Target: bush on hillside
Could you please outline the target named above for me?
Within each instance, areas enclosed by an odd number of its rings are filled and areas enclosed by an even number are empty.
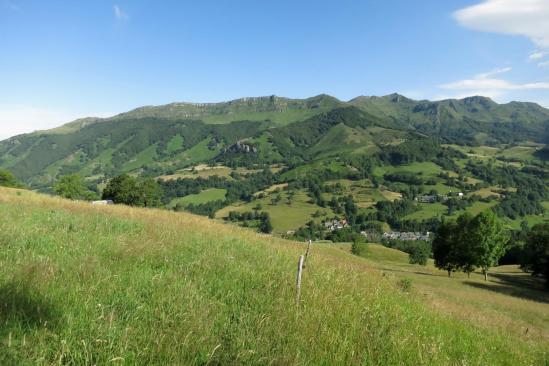
[[[53,188],[55,193],[60,196],[68,199],[77,200],[93,200],[97,198],[97,193],[93,192],[87,188],[85,183],[84,178],[76,174],[67,175],[60,178]]]
[[[412,264],[417,264],[425,266],[427,263],[431,253],[431,248],[428,246],[424,245],[420,245],[420,246],[411,247],[410,249],[409,256],[409,263]]]
[[[124,204],[132,206],[147,207],[156,207],[162,204],[163,192],[158,183],[154,180],[149,178],[139,182],[139,180],[126,174],[123,174],[110,180],[103,192],[102,199],[109,199],[116,203]]]
[[[0,186],[10,187],[13,188],[17,188],[21,187],[21,185],[17,180],[13,174],[7,170],[4,169],[0,169]]]
[[[547,287],[549,287],[549,223],[535,225],[527,236],[526,243],[524,247],[524,257],[522,260],[521,267],[525,272],[530,272],[535,276],[541,276],[545,278]]]
[[[352,255],[353,254],[359,256],[363,256],[366,254],[367,250],[367,245],[365,241],[357,237],[353,242],[351,248]]]

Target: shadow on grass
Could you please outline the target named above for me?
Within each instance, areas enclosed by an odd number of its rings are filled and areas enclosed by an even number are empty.
[[[382,268],[380,269],[386,272],[395,272],[411,274],[415,274],[427,276],[438,277],[448,277],[445,275],[441,275],[433,273],[422,272],[418,271],[410,271],[397,269],[391,268]]]
[[[32,329],[36,329],[40,327],[50,329],[54,328],[59,318],[59,313],[51,303],[38,291],[34,289],[27,284],[19,282],[8,282],[0,285],[0,364],[17,364],[22,363],[21,355],[17,352],[17,348],[11,345],[12,334],[16,335]]]
[[[513,275],[509,274],[498,273],[489,275],[501,280],[498,282],[481,282],[465,281],[464,284],[473,287],[496,292],[506,295],[543,303],[549,303],[549,291],[543,289],[542,283],[539,279],[529,276]]]
[[[10,282],[0,285],[0,338],[9,333],[14,328],[29,328],[45,327],[50,328],[54,327],[59,317],[59,313],[55,308],[40,292],[24,283],[18,282]]]

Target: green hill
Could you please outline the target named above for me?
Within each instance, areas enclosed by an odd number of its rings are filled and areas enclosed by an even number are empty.
[[[534,103],[527,103],[513,102],[505,104],[498,104],[486,97],[470,97],[458,100],[452,99],[435,102],[427,101],[415,101],[397,94],[392,94],[384,97],[359,97],[348,102],[379,116],[384,116],[409,125],[419,131],[429,134],[435,134],[445,138],[461,142],[494,143],[513,140],[513,134],[524,140],[529,139],[539,142],[547,143],[549,139],[549,130],[547,126],[549,119],[549,111]],[[488,134],[487,139],[483,138],[481,134]]]
[[[163,202],[165,208],[174,208],[173,202],[187,202],[188,196],[212,189],[227,191],[226,195],[184,206],[194,212],[214,217],[221,209],[225,213],[232,208],[251,210],[259,203],[274,217],[274,232],[283,233],[298,230],[311,221],[318,222],[337,215],[350,215],[342,209],[347,196],[351,196],[358,209],[353,214],[359,222],[354,226],[358,233],[373,222],[383,221],[394,230],[433,231],[444,215],[453,218],[466,211],[473,213],[490,208],[498,212],[509,228],[515,229],[547,220],[549,167],[547,162],[546,145],[549,140],[549,111],[533,103],[498,104],[487,98],[479,97],[434,102],[412,100],[397,94],[380,97],[359,97],[345,103],[325,94],[303,100],[274,97],[245,98],[223,103],[198,104],[178,103],[155,107],[144,107],[106,119],[81,119],[56,129],[13,137],[0,143],[0,168],[6,168],[30,188],[49,193],[60,176],[76,173],[85,177],[90,189],[99,193],[109,179],[122,173],[160,179],[165,195]],[[274,192],[258,193],[276,185],[283,185],[291,192],[301,192],[300,202],[291,202],[291,195]],[[388,208],[388,217],[379,206],[395,199],[404,202],[405,210]],[[429,194],[439,195],[440,202],[417,204],[416,197]],[[353,180],[355,188],[330,186],[339,180]],[[464,200],[447,200],[448,196],[462,192]],[[211,166],[217,169],[195,171],[196,166]]]
[[[399,279],[371,265],[371,261],[353,256],[332,246],[314,245],[303,276],[301,301],[295,305],[295,269],[298,256],[304,253],[305,246],[187,214],[116,206],[104,207],[52,198],[30,192],[0,188],[0,332],[0,364],[203,364],[350,365],[441,365],[456,364],[479,365],[542,365],[547,363],[547,333],[538,334],[539,324],[528,336],[524,330],[508,327],[503,318],[523,318],[502,305],[497,312],[475,304],[467,311],[455,311],[468,304],[446,294],[445,287],[403,286]],[[476,288],[469,300],[494,306],[504,296],[487,289]],[[527,307],[532,301],[522,300]]]
[[[415,101],[396,94],[383,97],[359,97],[345,103],[325,94],[303,100],[275,97],[244,98],[228,102],[200,104],[178,103],[155,107],[143,107],[106,119],[93,118],[81,119],[52,130],[13,137],[0,143],[0,167],[12,170],[17,177],[34,187],[47,187],[59,175],[77,172],[88,177],[115,174],[122,171],[141,172],[144,167],[161,175],[167,171],[182,168],[181,154],[207,139],[209,152],[199,154],[200,158],[190,157],[191,163],[234,160],[234,154],[222,154],[238,141],[247,139],[258,146],[262,162],[287,163],[289,155],[297,155],[307,159],[325,156],[328,151],[377,151],[380,144],[403,140],[404,132],[414,132],[440,139],[444,142],[459,144],[496,144],[527,141],[542,143],[549,141],[549,111],[533,103],[511,103],[500,105],[487,98],[477,97],[436,102]],[[384,129],[384,135],[379,134],[380,128]]]

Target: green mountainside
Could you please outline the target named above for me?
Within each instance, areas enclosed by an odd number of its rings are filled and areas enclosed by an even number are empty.
[[[107,119],[93,118],[80,119],[55,129],[18,136],[0,142],[0,167],[12,170],[16,176],[32,186],[47,186],[60,175],[77,172],[89,177],[136,171],[153,168],[159,174],[183,168],[194,163],[237,159],[238,151],[231,153],[229,148],[242,139],[257,147],[264,163],[287,163],[287,159],[298,157],[305,161],[333,153],[377,151],[384,144],[390,144],[423,135],[438,138],[442,142],[463,145],[493,145],[523,141],[546,143],[549,139],[549,111],[535,104],[515,102],[501,105],[483,97],[476,97],[436,102],[415,101],[396,94],[382,97],[359,97],[345,103],[325,94],[301,100],[275,97],[244,98],[228,102],[203,104],[177,103],[154,107],[142,107]]]
[[[25,185],[44,192],[52,192],[55,184],[62,176],[77,174],[85,178],[87,186],[99,196],[109,179],[124,173],[157,179],[162,191],[162,206],[232,221],[240,225],[260,228],[268,213],[274,233],[305,239],[310,237],[340,241],[349,240],[317,225],[336,217],[351,218],[352,231],[377,230],[434,231],[444,218],[455,218],[464,211],[475,214],[490,208],[504,219],[507,227],[516,230],[549,220],[549,148],[549,111],[533,103],[497,104],[484,96],[435,102],[412,100],[397,94],[380,97],[359,97],[345,103],[327,95],[301,100],[273,97],[246,98],[224,103],[204,104],[177,103],[158,107],[144,107],[106,119],[90,118],[78,120],[55,129],[13,137],[0,143],[0,167],[9,170]]]

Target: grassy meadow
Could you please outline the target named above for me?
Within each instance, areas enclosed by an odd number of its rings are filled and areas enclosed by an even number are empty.
[[[224,200],[227,192],[225,189],[210,188],[200,192],[200,193],[188,195],[183,197],[177,198],[171,201],[168,207],[175,207],[178,203],[184,206],[191,204],[197,205],[202,204],[213,201]]]
[[[228,217],[230,211],[241,212],[251,212],[256,205],[261,205],[261,211],[268,212],[273,226],[274,233],[285,233],[290,230],[295,230],[313,220],[319,223],[326,217],[330,217],[334,215],[333,211],[328,208],[323,208],[310,202],[310,198],[304,190],[298,190],[289,204],[288,199],[288,191],[283,191],[277,194],[276,190],[266,190],[266,196],[247,203],[243,202],[238,202],[223,208],[216,212],[216,218],[224,218]],[[282,200],[276,203],[271,200],[280,194]],[[316,212],[320,212],[322,216],[314,217]]]
[[[409,264],[407,254],[395,249],[388,248],[378,244],[369,244],[364,257],[369,261],[371,266],[398,280],[409,279],[419,295],[434,308],[451,314],[459,318],[491,327],[499,331],[514,334],[518,337],[542,342],[549,342],[549,293],[543,287],[543,281],[523,272],[515,265],[505,265],[493,268],[489,276],[489,281],[485,283],[483,275],[479,272],[472,273],[470,277],[462,273],[453,273],[450,279],[446,273],[435,268],[431,259],[426,267]],[[346,252],[350,252],[350,244],[337,244],[336,246]]]
[[[549,361],[547,333],[532,326],[530,332],[492,322],[482,304],[497,314],[499,305],[488,299],[496,295],[504,302],[515,303],[517,314],[509,317],[539,322],[539,329],[547,326],[547,303],[540,304],[541,300],[526,300],[478,286],[470,286],[471,299],[455,299],[464,294],[451,292],[449,279],[446,287],[419,281],[419,276],[414,277],[412,288],[403,290],[397,270],[411,271],[398,264],[389,272],[379,258],[366,259],[353,256],[335,245],[315,245],[304,272],[301,303],[295,304],[295,269],[298,256],[304,252],[304,245],[275,238],[188,214],[115,206],[99,207],[0,187],[0,364],[77,364],[118,365],[148,364],[223,365],[231,364],[316,365],[544,365]],[[457,301],[463,302],[458,311],[450,306]]]

